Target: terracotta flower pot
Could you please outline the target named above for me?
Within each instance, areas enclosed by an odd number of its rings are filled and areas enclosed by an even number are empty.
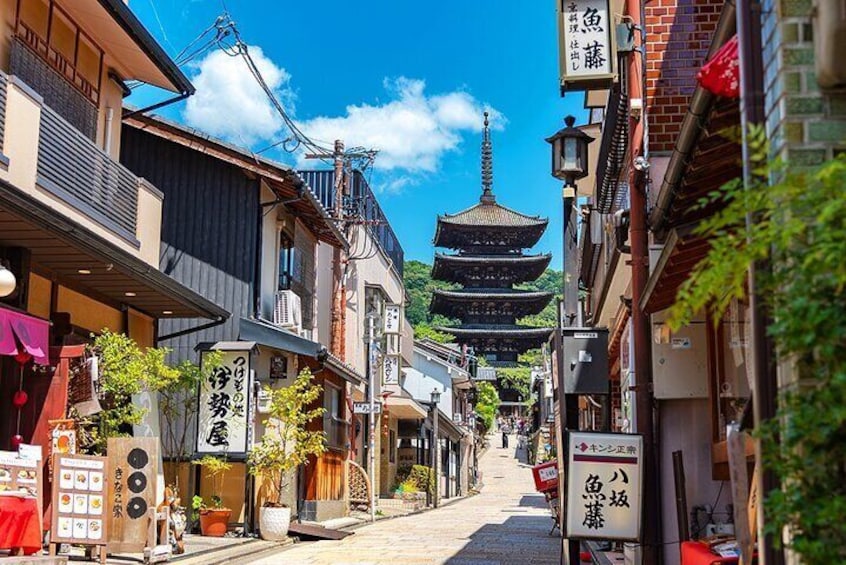
[[[231,513],[230,509],[224,508],[222,509],[204,509],[199,511],[200,519],[200,527],[202,535],[213,537],[221,537],[226,534]]]

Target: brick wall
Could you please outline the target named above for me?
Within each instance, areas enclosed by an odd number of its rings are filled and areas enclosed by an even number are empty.
[[[788,160],[793,166],[810,167],[819,165],[839,152],[846,150],[846,93],[821,93],[815,77],[812,19],[812,0],[764,0],[762,28],[764,58],[764,83],[767,130],[773,152]]]
[[[659,152],[672,150],[691,96],[696,86],[696,76],[705,59],[723,6],[724,0],[654,0],[646,5],[647,74],[646,102],[649,122],[651,151]]]

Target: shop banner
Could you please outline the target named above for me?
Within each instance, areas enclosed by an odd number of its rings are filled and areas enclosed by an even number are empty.
[[[615,71],[615,56],[613,38],[614,24],[610,17],[609,0],[559,0],[558,7],[560,69],[562,88],[577,89],[609,83]]]
[[[641,516],[643,468],[643,440],[641,435],[586,432],[567,432],[566,504],[565,537],[569,539],[590,539],[639,541]]]
[[[250,351],[221,351],[222,364],[200,385],[196,453],[201,454],[217,454],[237,457],[246,455],[249,423],[250,359]]]

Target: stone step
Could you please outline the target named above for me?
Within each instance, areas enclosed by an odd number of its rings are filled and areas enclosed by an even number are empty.
[[[220,549],[215,549],[193,554],[187,556],[174,558],[169,562],[174,562],[180,565],[219,565],[232,562],[237,559],[240,563],[246,557],[252,557],[260,553],[277,550],[280,548],[293,543],[293,539],[286,542],[275,542],[260,540],[254,540]]]

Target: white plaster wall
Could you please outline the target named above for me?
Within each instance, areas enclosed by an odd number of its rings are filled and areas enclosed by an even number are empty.
[[[333,269],[334,251],[332,246],[320,242],[317,247],[316,274],[316,283],[315,292],[316,298],[315,331],[314,340],[319,342],[328,348],[331,343],[331,315],[333,304]]]
[[[720,482],[711,479],[711,444],[709,403],[707,399],[661,400],[659,406],[660,421],[659,458],[661,493],[662,539],[665,565],[680,565],[679,544],[671,543],[679,540],[676,512],[672,452],[678,450],[683,450],[686,486],[688,520],[690,521],[690,510],[697,505],[714,505],[720,489]],[[725,513],[727,503],[731,503],[730,485],[726,481],[714,512]],[[726,522],[727,515],[715,513],[714,518],[716,522]]]
[[[261,316],[267,320],[272,320],[274,298],[278,283],[278,254],[279,228],[278,215],[275,209],[269,212],[266,209],[262,212],[268,212],[263,218],[262,223],[261,248],[261,271],[260,275],[261,303]],[[260,202],[265,203],[275,200],[276,196],[265,183],[261,181]]]
[[[453,404],[452,375],[448,372],[448,368],[415,349],[413,357],[413,366],[405,371],[405,380],[404,387],[416,400],[430,402],[432,390],[437,387],[442,392],[438,406],[441,411],[451,419],[453,415]]]
[[[366,350],[364,342],[366,324],[364,303],[366,286],[377,286],[386,293],[387,301],[393,303],[404,303],[405,295],[403,284],[398,272],[392,267],[389,259],[379,250],[370,258],[351,261],[348,268],[346,322],[346,361],[364,374],[366,367]],[[372,250],[377,245],[364,227],[358,226],[351,233],[351,253],[360,253],[368,249]]]

